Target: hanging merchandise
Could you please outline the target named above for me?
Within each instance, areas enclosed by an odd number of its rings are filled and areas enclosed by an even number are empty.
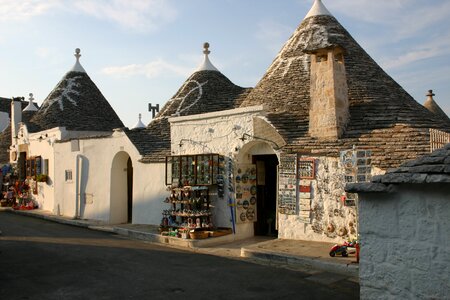
[[[297,194],[296,190],[297,182],[297,154],[289,154],[283,153],[280,155],[279,178],[279,186],[278,191],[279,195],[278,206],[278,213],[284,214],[295,215],[297,212]]]
[[[256,168],[256,164],[240,164],[236,166],[235,179],[236,210],[236,223],[242,223],[257,222],[256,208],[257,189],[256,182],[257,184]]]
[[[353,149],[341,151],[340,156],[341,161],[344,167],[345,175],[345,182],[365,182],[370,181],[371,175],[371,150],[356,150],[354,147]]]
[[[234,173],[233,162],[231,158],[231,153],[229,158],[228,156],[228,187],[229,195],[228,203],[230,210],[230,216],[231,216],[230,220],[232,224],[232,231],[234,235],[236,232],[235,226],[236,222],[235,213],[235,202],[232,197],[234,191],[234,187],[233,183]]]

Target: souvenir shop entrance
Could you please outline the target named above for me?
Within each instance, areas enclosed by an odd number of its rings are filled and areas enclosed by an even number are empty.
[[[252,163],[256,165],[257,179],[257,220],[254,224],[254,234],[260,236],[277,236],[276,221],[277,193],[277,173],[278,159],[276,155],[252,155]]]

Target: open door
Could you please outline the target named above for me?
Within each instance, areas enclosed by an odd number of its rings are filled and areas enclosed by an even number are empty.
[[[253,162],[256,166],[257,172],[257,220],[254,224],[254,231],[255,235],[270,236],[277,236],[276,223],[276,211],[277,189],[277,173],[278,159],[276,155],[253,155]]]

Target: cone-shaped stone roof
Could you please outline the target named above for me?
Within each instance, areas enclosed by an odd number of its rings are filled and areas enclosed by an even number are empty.
[[[447,115],[436,102],[433,98],[434,94],[435,95],[432,90],[429,90],[426,101],[425,100],[424,107],[426,108],[433,113],[439,118],[442,118],[447,121],[450,121],[449,117]]]
[[[147,162],[164,161],[166,155],[170,155],[170,125],[168,121],[168,117],[179,116],[184,116],[237,108],[248,93],[250,89],[240,87],[234,84],[225,76],[221,72],[207,69],[194,72],[183,84],[172,98],[166,103],[153,121],[144,130],[130,130],[127,134],[143,156],[142,162]]]
[[[268,113],[268,118],[287,142],[290,150],[306,151],[334,155],[344,148],[350,148],[354,145],[372,149],[374,154],[374,164],[382,167],[396,166],[405,159],[415,158],[418,154],[429,152],[429,139],[428,128],[437,128],[443,130],[450,130],[450,122],[438,120],[426,109],[418,103],[389,76],[377,64],[358,44],[333,16],[320,14],[305,18],[281,50],[261,80],[243,102],[241,106],[264,105]],[[309,136],[310,74],[310,52],[319,49],[338,47],[344,49],[344,60],[347,80],[350,118],[342,138],[335,141],[320,141]]]
[[[141,129],[146,127],[144,123],[142,121],[142,116],[143,115],[139,114],[138,120],[134,126],[133,125],[132,129]]]
[[[43,102],[40,108],[27,125],[30,132],[35,132],[56,127],[66,127],[67,130],[74,131],[111,131],[115,128],[125,127],[116,113],[97,87],[79,63],[79,52],[78,52],[76,64],[61,80]]]

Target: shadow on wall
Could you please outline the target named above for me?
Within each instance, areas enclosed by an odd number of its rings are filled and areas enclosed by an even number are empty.
[[[77,180],[78,180],[77,189],[78,197],[77,198],[79,202],[79,217],[83,219],[85,215],[86,203],[90,201],[89,195],[86,195],[86,189],[89,178],[89,165],[90,165],[89,161],[86,157],[82,155],[77,155],[77,166],[79,174]]]

